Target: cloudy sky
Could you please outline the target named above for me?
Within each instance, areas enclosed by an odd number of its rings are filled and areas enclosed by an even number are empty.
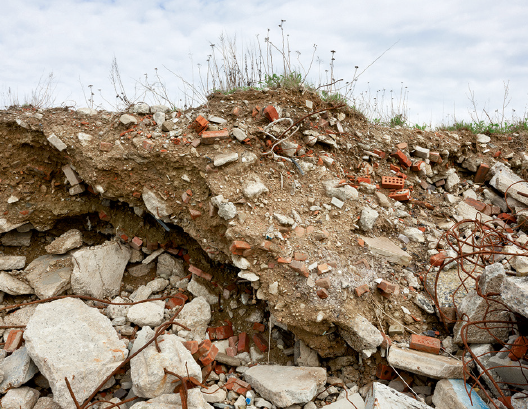
[[[112,62],[116,58],[127,96],[131,99],[143,96],[145,76],[150,83],[154,81],[157,68],[171,99],[183,105],[184,93],[193,94],[174,73],[200,88],[199,63],[203,81],[207,68],[207,58],[214,43],[220,65],[219,35],[236,39],[238,56],[245,50],[257,51],[258,41],[264,49],[266,36],[278,47],[282,49],[281,20],[290,45],[291,64],[301,72],[310,65],[314,43],[318,48],[308,79],[314,83],[325,82],[331,57],[331,50],[335,50],[334,79],[343,79],[338,86],[354,79],[355,65],[360,73],[374,62],[356,81],[353,95],[357,102],[373,108],[376,100],[381,107],[374,116],[391,115],[391,94],[394,110],[405,108],[411,123],[437,123],[468,118],[472,109],[469,86],[473,92],[479,116],[483,118],[482,108],[492,117],[497,109],[502,112],[504,84],[509,82],[509,104],[505,111],[507,117],[526,115],[528,100],[528,2],[524,0],[454,0],[428,1],[418,0],[380,1],[260,0],[256,1],[224,0],[3,0],[0,32],[0,104],[9,102],[9,89],[21,102],[53,73],[54,80],[52,87],[55,104],[87,106],[90,95],[89,85],[93,85],[93,104],[108,107],[116,102],[110,75]],[[274,59],[275,69],[280,68],[280,55],[275,51]]]

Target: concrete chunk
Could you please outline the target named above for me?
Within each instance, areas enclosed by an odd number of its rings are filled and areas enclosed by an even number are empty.
[[[163,322],[164,315],[164,311],[165,303],[162,301],[154,301],[150,302],[142,303],[131,306],[128,311],[127,316],[128,320],[137,325],[141,327],[146,326],[155,327],[159,325]]]
[[[229,163],[237,161],[239,156],[237,152],[232,152],[228,153],[222,154],[216,156],[214,159],[214,166],[219,167]]]
[[[59,295],[70,288],[70,281],[73,270],[73,263],[71,255],[64,256],[54,255],[45,255],[33,260],[24,271],[26,280],[28,281],[35,291],[35,294],[41,299],[52,297]]]
[[[8,391],[1,401],[1,405],[2,409],[30,409],[34,407],[41,393],[35,389],[28,387],[22,387],[20,388],[12,389]]]
[[[73,249],[81,247],[83,243],[82,234],[79,230],[75,229],[71,229],[63,234],[57,238],[50,244],[45,248],[48,253],[55,254],[64,254],[69,251]]]
[[[29,247],[31,244],[32,231],[31,230],[27,232],[12,231],[7,233],[3,236],[1,241],[3,246],[20,246]]]
[[[57,149],[57,150],[62,151],[67,148],[67,146],[59,137],[54,134],[52,134],[47,137],[48,142]]]
[[[504,303],[512,310],[528,318],[528,277],[512,277],[508,276],[504,278],[501,291],[501,297]]]
[[[386,409],[432,409],[429,405],[418,401],[385,385],[378,382],[374,382],[371,388],[369,388],[365,402],[365,409]]]
[[[462,362],[456,359],[413,350],[402,349],[392,345],[389,351],[388,360],[389,364],[397,368],[411,372],[416,374],[423,375],[436,379],[453,378],[459,379],[463,378],[463,369]]]
[[[411,262],[412,257],[408,253],[404,251],[389,239],[385,237],[372,238],[368,237],[361,237],[366,243],[373,254],[378,255],[385,257],[389,261],[398,264],[406,266]]]
[[[4,378],[0,384],[0,393],[5,393],[10,388],[16,388],[22,386],[32,378],[39,371],[29,356],[25,346],[14,351],[11,355],[4,359],[0,365],[0,370],[3,374]]]
[[[72,274],[71,281],[72,288],[75,294],[92,296],[97,298],[110,297],[118,295],[122,278],[126,266],[130,257],[130,248],[117,242],[107,242],[101,245],[88,248],[84,248],[76,251],[72,254],[74,267]]]
[[[325,385],[327,376],[325,368],[303,367],[296,367],[273,365],[259,365],[249,368],[244,374],[246,381],[265,399],[271,402],[278,407],[283,408],[297,404],[303,404],[309,402],[317,393],[317,389]]]
[[[501,162],[496,162],[489,171],[493,174],[493,176],[489,183],[492,186],[499,191],[503,193],[508,189],[508,197],[512,197],[522,203],[528,206],[528,197],[520,194],[521,193],[528,195],[528,183],[524,182],[520,183],[523,179],[512,171],[511,169]],[[515,185],[511,186],[513,183],[517,183]]]
[[[24,282],[16,278],[5,272],[0,272],[0,291],[13,295],[33,294],[34,292],[33,288]]]
[[[464,381],[459,379],[442,379],[437,383],[433,397],[433,401],[436,409],[485,409],[489,409],[489,407],[471,387],[471,385],[465,385]],[[466,390],[466,386],[468,391],[471,389],[471,400]]]
[[[172,212],[168,204],[164,201],[158,198],[156,194],[145,187],[142,194],[142,198],[148,211],[158,219],[162,219],[167,218]]]
[[[346,327],[341,324],[340,329],[340,333],[343,338],[352,348],[358,352],[362,352],[367,358],[376,351],[377,347],[383,342],[383,337],[378,329],[365,318],[360,315],[358,315],[348,322]]]
[[[25,266],[26,261],[26,257],[24,256],[0,256],[0,271],[4,271],[15,270],[23,269]]]
[[[138,396],[146,398],[153,398],[170,393],[174,390],[174,386],[173,381],[178,379],[172,375],[165,374],[164,369],[166,369],[177,374],[184,374],[193,377],[199,381],[202,380],[201,368],[194,359],[190,352],[182,343],[179,337],[172,334],[160,336],[158,344],[162,352],[158,352],[154,343],[151,344],[139,354],[131,360],[131,373],[134,393]],[[138,334],[132,353],[147,343],[154,335],[154,331],[149,327],[144,327]]]
[[[128,355],[128,350],[123,341],[119,340],[118,336],[109,319],[103,315],[95,308],[91,308],[78,299],[65,298],[44,304],[38,305],[27,326],[24,336],[28,353],[39,369],[49,382],[53,392],[54,400],[65,409],[75,409],[74,405],[63,378],[67,377],[78,400],[81,405],[89,395]]]

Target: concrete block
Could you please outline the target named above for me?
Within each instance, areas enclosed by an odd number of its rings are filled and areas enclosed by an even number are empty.
[[[501,297],[503,302],[512,310],[528,318],[528,277],[514,277],[508,276],[504,278],[501,290]]]
[[[340,334],[347,343],[351,347],[358,352],[362,352],[366,357],[370,357],[371,354],[375,352],[377,348],[383,341],[383,337],[379,330],[361,315],[357,315],[357,316],[348,321],[346,327],[341,324],[340,327]]]
[[[406,266],[411,262],[412,257],[408,253],[404,251],[389,239],[385,237],[376,237],[378,238],[364,237],[362,235],[362,238],[369,247],[370,250],[373,254],[378,255],[385,257],[389,261],[398,264]]]
[[[446,357],[413,350],[402,349],[392,345],[389,350],[388,361],[394,367],[411,372],[416,374],[423,375],[436,379],[451,378],[461,379],[463,376],[463,369],[462,362],[453,358]]]
[[[385,385],[378,382],[374,382],[368,391],[365,401],[365,409],[422,409],[432,409],[429,405],[418,401]]]
[[[436,409],[489,409],[489,407],[474,390],[471,390],[471,400],[466,389],[470,390],[471,385],[466,385],[462,379],[442,379],[437,383],[433,397],[433,401]]]

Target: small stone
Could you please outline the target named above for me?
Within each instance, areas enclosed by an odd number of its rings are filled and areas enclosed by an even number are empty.
[[[48,253],[55,254],[64,254],[69,251],[76,248],[81,247],[83,243],[82,234],[78,229],[72,229],[63,234],[57,238],[50,244],[45,248]]]
[[[281,224],[287,226],[291,226],[295,223],[294,219],[284,215],[276,213],[274,213],[274,216],[277,221]]]
[[[120,118],[120,122],[126,126],[134,124],[134,125],[137,124],[137,121],[135,117],[131,115],[127,114],[123,114]]]
[[[234,218],[237,214],[237,212],[236,208],[234,204],[230,202],[226,202],[228,203],[220,203],[218,206],[218,215],[225,220],[230,220]]]
[[[2,399],[1,404],[2,409],[32,409],[35,405],[39,397],[40,393],[35,389],[28,387],[22,387],[20,388],[10,389]]]
[[[238,128],[233,128],[232,133],[232,134],[237,140],[241,142],[245,140],[247,137],[247,136],[244,131]]]
[[[344,204],[345,203],[335,197],[334,196],[331,200],[331,204],[332,204],[338,208],[342,208]]]
[[[146,326],[155,327],[159,325],[163,322],[164,316],[164,309],[165,305],[163,301],[152,301],[138,304],[131,306],[127,314],[127,319],[133,323],[141,327]]]
[[[221,154],[219,155],[214,158],[214,165],[215,167],[219,167],[229,163],[237,161],[239,156],[237,152],[229,152],[231,153]]]
[[[162,123],[162,127],[161,127],[163,132],[169,132],[173,130],[174,126],[174,122],[170,121],[171,120],[166,120]]]
[[[5,272],[0,272],[0,290],[8,294],[13,295],[33,294],[34,292],[33,288],[27,284]]]
[[[51,135],[47,137],[48,142],[56,148],[57,150],[62,151],[67,148],[67,146],[59,137],[54,134],[51,134]]]
[[[25,256],[0,256],[0,271],[19,270],[25,268],[26,258]]]
[[[368,231],[372,230],[373,227],[379,216],[379,213],[375,210],[368,207],[367,207],[362,210],[359,222],[359,225],[363,230]]]

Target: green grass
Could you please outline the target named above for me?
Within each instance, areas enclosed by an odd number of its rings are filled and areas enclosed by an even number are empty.
[[[515,132],[528,131],[528,118],[525,118],[512,123],[506,122],[502,124],[498,123],[487,123],[483,121],[475,122],[467,122],[463,121],[457,122],[451,125],[443,125],[438,127],[439,130],[454,131],[459,131],[463,130],[471,132],[475,134],[502,134]]]

